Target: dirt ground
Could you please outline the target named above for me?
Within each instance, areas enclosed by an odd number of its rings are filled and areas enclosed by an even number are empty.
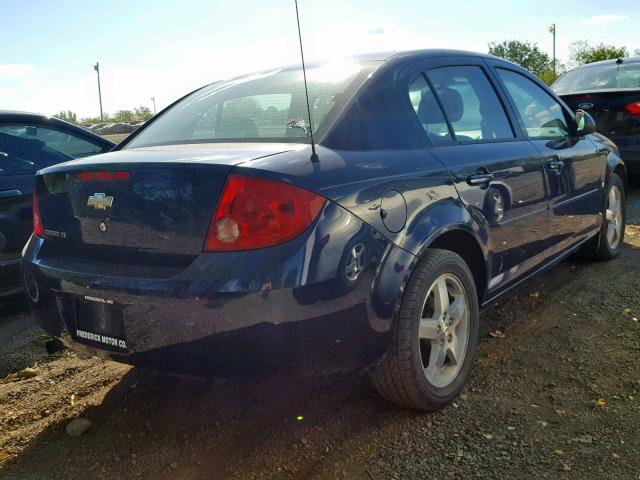
[[[640,189],[630,192],[626,244],[621,259],[603,264],[571,259],[534,280],[482,314],[482,339],[468,386],[455,405],[433,415],[401,410],[378,399],[363,372],[310,378],[273,377],[259,380],[209,380],[151,372],[96,359],[82,360],[68,352],[47,356],[43,338],[18,305],[0,315],[0,356],[4,373],[38,363],[29,379],[0,383],[0,478],[5,479],[317,479],[347,479],[351,480],[476,478],[499,479],[640,479],[640,464],[640,295]],[[93,426],[80,437],[70,437],[64,427],[77,416],[89,418]]]

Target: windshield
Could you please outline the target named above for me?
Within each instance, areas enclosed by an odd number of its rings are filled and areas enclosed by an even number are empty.
[[[307,142],[310,133],[302,70],[298,68],[288,68],[241,77],[228,81],[215,83],[197,91],[183,99],[138,134],[125,148],[132,148],[159,145],[232,141],[272,141]],[[341,61],[311,67],[307,71],[309,98],[314,131],[321,130],[336,105],[343,104],[373,69],[372,63],[365,64],[353,61]]]
[[[640,62],[634,62],[630,63],[623,63],[619,65],[615,63],[581,68],[568,72],[552,85],[552,89],[559,94],[565,94],[597,90],[612,89],[640,89]]]

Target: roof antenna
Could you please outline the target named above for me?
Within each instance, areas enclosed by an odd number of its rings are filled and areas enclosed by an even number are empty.
[[[297,25],[299,37],[299,41],[302,65],[305,92],[307,108],[309,120],[309,128],[311,143],[312,153],[310,158],[311,162],[319,162],[319,158],[316,152],[315,148],[315,144],[313,134],[312,118],[311,118],[309,98],[307,85],[306,72],[303,49],[300,25],[298,7],[297,0],[294,0],[295,2]]]

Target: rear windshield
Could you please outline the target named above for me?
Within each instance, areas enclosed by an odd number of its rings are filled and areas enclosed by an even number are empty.
[[[302,72],[301,68],[286,68],[242,77],[210,85],[186,97],[141,131],[125,148],[135,148],[149,146],[194,143],[240,141],[270,141],[307,142],[309,137],[309,124]],[[321,130],[333,112],[348,99],[374,68],[371,62],[365,64],[352,61],[341,61],[307,68],[308,91],[314,131]]]
[[[565,94],[610,89],[640,89],[640,62],[631,62],[633,63],[610,64],[580,68],[569,72],[562,76],[558,81],[553,84],[552,89],[558,94]]]

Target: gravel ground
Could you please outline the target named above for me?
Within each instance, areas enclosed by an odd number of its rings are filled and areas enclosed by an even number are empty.
[[[44,333],[29,317],[26,307],[26,302],[21,297],[6,299],[0,299],[0,380],[11,373],[33,365],[33,364],[46,358],[47,351],[45,346],[48,338]]]
[[[482,314],[482,339],[468,386],[455,405],[433,415],[397,409],[376,397],[363,372],[310,378],[274,377],[258,380],[211,380],[157,373],[96,359],[83,360],[68,352],[49,356],[43,351],[44,340],[26,316],[15,310],[0,316],[0,356],[3,370],[28,367],[38,358],[40,362],[24,379],[0,383],[0,479],[156,478],[161,479],[346,479],[350,480],[479,478],[502,479],[640,479],[640,374],[636,366],[640,349],[640,189],[630,193],[626,245],[621,259],[606,263],[593,263],[572,259],[545,273]],[[93,423],[80,437],[71,437],[64,431],[71,418],[86,417]],[[6,348],[7,342],[17,343],[25,348]]]

